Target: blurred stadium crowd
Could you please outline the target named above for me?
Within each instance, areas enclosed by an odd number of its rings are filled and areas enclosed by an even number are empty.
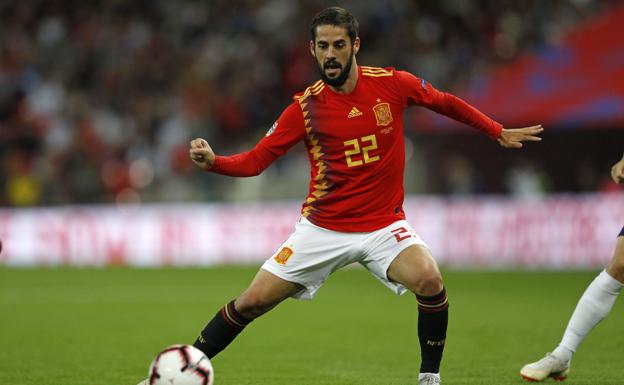
[[[217,153],[226,154],[249,148],[259,139],[293,96],[319,77],[307,49],[309,39],[308,22],[319,9],[332,4],[326,1],[256,0],[176,1],[159,0],[109,1],[0,0],[0,205],[21,206],[111,202],[145,202],[303,197],[307,188],[306,159],[301,147],[266,171],[267,175],[242,183],[234,179],[200,174],[188,159],[187,146],[189,139],[199,136],[209,139]],[[415,72],[442,89],[450,91],[489,68],[511,60],[521,53],[557,39],[581,21],[609,6],[613,1],[581,0],[472,1],[458,0],[431,1],[393,0],[377,2],[347,1],[341,3],[359,18],[363,45],[358,61],[368,65],[393,66]],[[406,186],[408,192],[462,193],[463,179],[471,176],[461,168],[471,167],[466,159],[451,157],[441,168],[449,168],[448,180],[435,190],[429,187],[426,175],[417,175]],[[465,191],[500,192],[481,179],[478,188]],[[510,180],[523,176],[511,170]],[[415,132],[406,120],[407,132]]]

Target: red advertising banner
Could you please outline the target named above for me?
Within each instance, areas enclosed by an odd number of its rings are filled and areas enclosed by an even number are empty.
[[[170,265],[210,265],[244,263],[259,264],[271,255],[292,231],[299,216],[299,205],[295,202],[246,205],[206,204],[122,207],[96,206],[31,209],[0,209],[0,237],[4,246],[0,256],[0,264],[25,266],[52,265],[100,266],[107,265],[155,266]],[[404,202],[408,220],[429,246],[438,261],[445,266],[476,268],[594,268],[603,266],[611,258],[616,237],[624,222],[624,202],[618,194],[556,196],[531,200],[492,197],[456,200],[433,197],[411,197]]]

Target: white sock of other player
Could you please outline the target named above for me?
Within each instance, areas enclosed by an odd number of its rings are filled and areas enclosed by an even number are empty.
[[[603,270],[592,282],[588,287],[580,299],[568,324],[563,337],[559,345],[552,353],[565,361],[569,361],[580,344],[594,327],[610,312],[621,290],[624,285]]]

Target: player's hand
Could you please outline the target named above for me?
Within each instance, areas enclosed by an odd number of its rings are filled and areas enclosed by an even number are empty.
[[[196,138],[190,142],[189,156],[194,163],[201,168],[205,170],[209,170],[213,166],[215,159],[215,155],[213,151],[207,141],[201,138]]]
[[[612,178],[614,182],[620,184],[624,183],[624,158],[622,158],[622,159],[612,166],[611,173]]]
[[[503,128],[500,136],[497,140],[500,145],[507,148],[522,148],[525,141],[542,141],[541,137],[537,135],[543,131],[542,125],[538,125],[534,126],[521,128],[509,129]]]

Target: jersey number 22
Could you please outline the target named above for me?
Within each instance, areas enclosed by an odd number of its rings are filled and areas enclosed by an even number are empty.
[[[370,157],[369,152],[378,148],[376,136],[373,134],[357,139],[352,139],[344,142],[344,146],[348,148],[345,152],[346,160],[348,167],[354,167],[374,162],[380,159],[379,155],[371,156]],[[359,155],[362,154],[362,158],[355,160],[352,158]]]

